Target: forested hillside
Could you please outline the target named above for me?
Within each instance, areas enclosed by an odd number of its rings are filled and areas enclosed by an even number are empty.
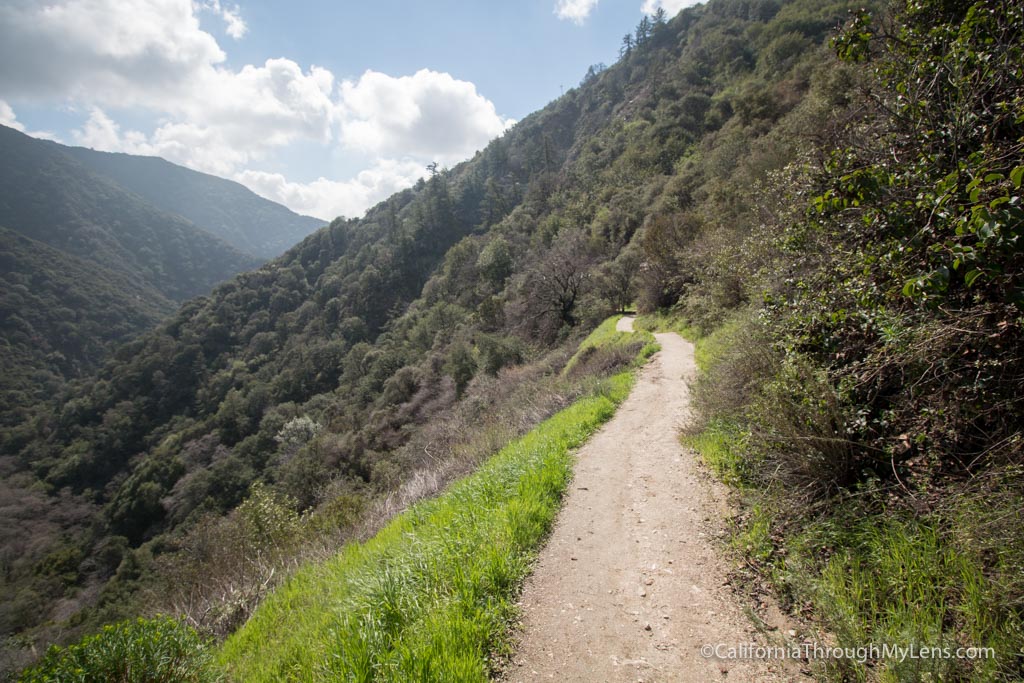
[[[168,298],[179,301],[207,292],[217,283],[258,263],[255,258],[246,256],[181,217],[158,209],[139,197],[91,171],[64,153],[53,143],[32,138],[7,127],[0,127],[0,181],[4,188],[4,201],[0,206],[0,224],[44,244],[125,274],[138,282],[140,287],[152,287]]]
[[[181,217],[164,211],[75,161],[57,144],[35,139],[9,128],[0,127],[0,184],[4,189],[0,205],[0,248],[4,252],[3,334],[0,355],[5,371],[0,377],[0,423],[6,427],[19,423],[34,403],[60,393],[64,381],[89,376],[106,360],[113,347],[154,326],[184,300],[209,291],[217,283],[259,263]]]
[[[61,150],[95,172],[110,179],[158,208],[185,217],[203,230],[221,239],[243,253],[265,260],[276,257],[317,229],[324,226],[326,221],[296,214],[280,204],[262,198],[238,183],[176,165],[161,158],[102,152],[85,148],[60,146]]]
[[[872,16],[856,2],[713,0],[671,18],[646,18],[624,38],[618,63],[592,67],[580,84],[465,162],[389,199],[356,220],[336,220],[272,262],[190,302],[156,330],[126,344],[96,376],[74,386],[6,437],[7,470],[21,488],[93,516],[89,531],[3,552],[4,630],[47,640],[62,623],[82,628],[141,610],[183,608],[194,625],[220,635],[237,627],[279,573],[217,583],[247,551],[223,541],[247,528],[272,569],[291,566],[275,529],[314,528],[325,537],[351,537],[366,511],[424,465],[458,457],[457,414],[487,415],[498,385],[514,385],[537,372],[560,373],[559,346],[627,302],[672,316],[704,339],[703,440],[709,462],[752,497],[739,545],[793,608],[826,625],[844,642],[993,643],[1004,656],[1020,648],[1020,493],[1021,413],[1020,212],[1022,109],[1021,9],[1011,2],[948,3],[916,0]],[[931,674],[1015,677],[1021,664],[1010,655],[983,669],[957,662]],[[852,663],[839,676],[866,676]]]
[[[0,391],[0,424],[5,428],[15,425],[25,418],[33,404],[59,393],[67,379],[80,377],[96,369],[114,346],[155,325],[175,310],[172,302],[154,289],[131,279],[126,275],[54,249],[6,228],[0,227],[0,335],[4,342],[0,350]]]

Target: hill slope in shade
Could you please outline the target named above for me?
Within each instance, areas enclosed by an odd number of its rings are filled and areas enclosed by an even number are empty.
[[[0,183],[3,188],[3,200],[0,204],[0,224],[57,249],[121,272],[177,301],[209,292],[215,284],[241,271],[254,267],[258,262],[179,216],[156,208],[143,199],[83,166],[50,142],[37,140],[7,127],[0,127]]]
[[[0,228],[0,336],[5,341],[0,347],[0,426],[9,426],[17,421],[28,406],[59,391],[64,381],[82,376],[95,370],[115,346],[154,326],[175,309],[174,303],[152,288],[133,281],[122,273],[62,252],[4,227]]]
[[[160,158],[102,152],[79,147],[60,147],[64,152],[97,173],[110,179],[162,209],[182,216],[241,251],[262,259],[268,259],[276,257],[314,231],[324,226],[327,221],[297,214],[285,207],[257,195],[239,183],[185,168]]]

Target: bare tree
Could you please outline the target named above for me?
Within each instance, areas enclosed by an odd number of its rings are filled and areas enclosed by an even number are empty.
[[[552,337],[564,326],[573,327],[579,323],[578,308],[582,296],[590,278],[589,271],[594,259],[585,235],[579,231],[573,231],[556,237],[549,252],[526,272],[522,283],[523,311],[522,322],[544,337]]]

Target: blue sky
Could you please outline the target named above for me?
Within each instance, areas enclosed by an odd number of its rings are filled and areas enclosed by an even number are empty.
[[[301,212],[329,220],[336,215],[358,216],[374,203],[416,181],[429,160],[451,165],[469,156],[514,123],[578,83],[590,64],[615,61],[621,36],[659,5],[672,14],[695,0],[524,0],[520,2],[433,0],[429,2],[405,0],[283,2],[279,0],[57,0],[5,0],[0,7],[0,122],[34,135],[98,149],[163,156],[176,163],[240,181],[257,192]]]

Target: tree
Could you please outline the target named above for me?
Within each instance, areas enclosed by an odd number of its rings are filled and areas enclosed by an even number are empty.
[[[548,255],[527,271],[524,278],[526,321],[544,338],[551,339],[564,326],[572,327],[578,324],[577,308],[589,276],[589,269],[594,259],[583,231],[572,231],[569,235],[561,234],[557,235]]]
[[[580,84],[581,87],[587,85],[608,68],[604,63],[597,63],[589,66],[585,75]]]
[[[509,242],[503,238],[499,236],[488,243],[480,253],[475,266],[488,283],[494,287],[500,288],[511,273],[513,268],[513,262]]]
[[[322,426],[306,415],[302,415],[289,421],[279,430],[274,439],[278,446],[282,460],[286,461],[293,457],[298,451],[320,433]]]
[[[650,38],[653,26],[650,19],[645,15],[638,24],[635,30],[635,46],[640,47],[647,43]]]
[[[623,38],[619,54],[620,58],[627,57],[629,56],[634,46],[634,42],[632,34],[626,33]]]
[[[613,261],[607,264],[601,269],[597,281],[598,294],[615,312],[625,312],[629,305],[633,303],[635,295],[635,279],[640,267],[640,255],[636,249],[627,248]]]
[[[461,397],[477,370],[477,364],[471,349],[463,342],[459,341],[452,346],[445,365],[445,369],[455,382],[456,396]]]

